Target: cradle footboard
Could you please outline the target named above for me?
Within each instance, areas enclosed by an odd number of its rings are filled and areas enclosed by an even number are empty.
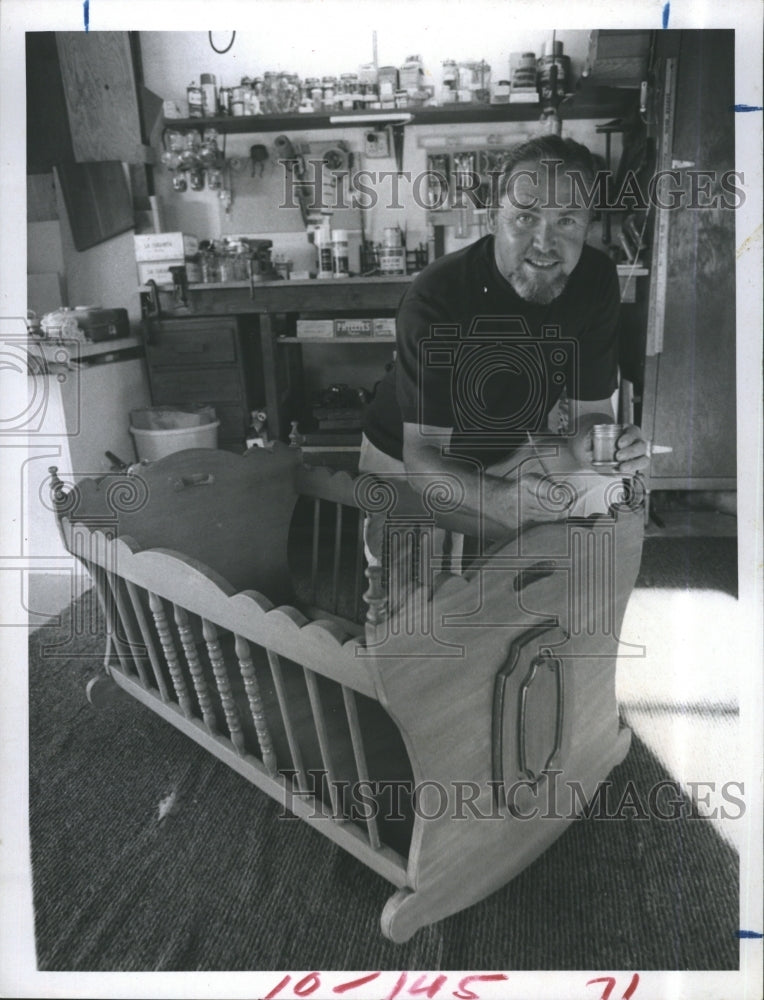
[[[420,927],[460,910],[498,889],[528,865],[586,809],[600,784],[629,751],[630,731],[620,726],[615,696],[615,661],[625,606],[638,572],[643,524],[640,512],[624,509],[613,516],[534,529],[473,567],[465,577],[449,577],[430,599],[421,589],[407,594],[396,614],[367,630],[367,648],[381,702],[403,732],[415,779],[415,818],[409,860],[409,884],[391,898],[383,915],[383,931],[396,942],[405,940]]]
[[[117,684],[397,887],[382,915],[382,932],[395,941],[484,897],[518,873],[572,822],[600,782],[628,750],[629,732],[620,730],[614,692],[614,667],[620,621],[639,566],[642,513],[626,510],[606,518],[536,529],[475,563],[464,576],[439,577],[434,563],[387,606],[372,579],[372,609],[365,627],[339,615],[338,579],[344,570],[360,581],[357,547],[362,542],[354,483],[347,476],[301,470],[290,453],[239,457],[218,453],[187,452],[158,462],[145,473],[145,503],[106,527],[93,485],[79,484],[77,502],[97,512],[88,518],[55,482],[65,543],[91,571],[105,613],[111,649],[107,670]],[[306,521],[322,532],[307,548],[308,592],[298,596],[287,567],[288,525],[302,510]],[[229,527],[219,508],[222,496],[235,507]],[[185,506],[183,527],[171,514],[178,497]],[[156,544],[169,525],[171,548]],[[343,554],[343,540],[352,542],[349,561]],[[278,607],[267,591],[271,575]]]

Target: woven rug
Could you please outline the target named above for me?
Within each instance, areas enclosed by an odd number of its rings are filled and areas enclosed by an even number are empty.
[[[546,853],[508,885],[474,907],[419,932],[409,943],[396,947],[381,936],[378,917],[393,888],[303,822],[288,817],[280,806],[127,695],[110,708],[94,710],[85,699],[85,683],[99,671],[104,646],[99,622],[88,614],[92,595],[86,594],[60,618],[30,635],[30,828],[38,967],[42,970],[164,970],[395,969],[462,970],[495,968],[524,970],[613,969],[729,970],[738,968],[738,860],[734,849],[698,814],[670,821],[637,817],[623,809],[621,817],[577,820]],[[613,772],[607,814],[633,790],[645,802],[651,787],[671,776],[638,738],[624,762]],[[713,557],[723,586],[734,587],[735,540],[701,539],[714,547],[684,559],[704,575]],[[656,551],[666,541],[646,542],[642,578],[654,585],[676,571],[677,555]]]

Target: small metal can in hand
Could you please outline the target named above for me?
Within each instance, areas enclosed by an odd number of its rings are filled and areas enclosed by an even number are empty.
[[[592,465],[597,466],[616,466],[615,457],[617,442],[624,429],[622,424],[596,424],[592,429]]]

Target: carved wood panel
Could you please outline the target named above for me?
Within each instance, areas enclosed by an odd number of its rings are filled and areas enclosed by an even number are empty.
[[[75,159],[79,163],[101,161],[144,162],[136,84],[128,33],[115,32],[60,32],[56,36]]]

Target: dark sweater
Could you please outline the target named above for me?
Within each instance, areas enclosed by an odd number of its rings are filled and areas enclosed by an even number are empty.
[[[564,388],[571,399],[592,400],[609,398],[617,386],[617,336],[619,289],[616,267],[608,256],[586,244],[563,292],[548,306],[523,301],[496,268],[492,235],[437,260],[420,273],[402,298],[396,320],[397,362],[380,383],[367,410],[364,431],[372,443],[390,456],[401,460],[403,422],[453,428],[451,450],[489,463],[514,451],[530,432],[545,431],[548,415]]]

